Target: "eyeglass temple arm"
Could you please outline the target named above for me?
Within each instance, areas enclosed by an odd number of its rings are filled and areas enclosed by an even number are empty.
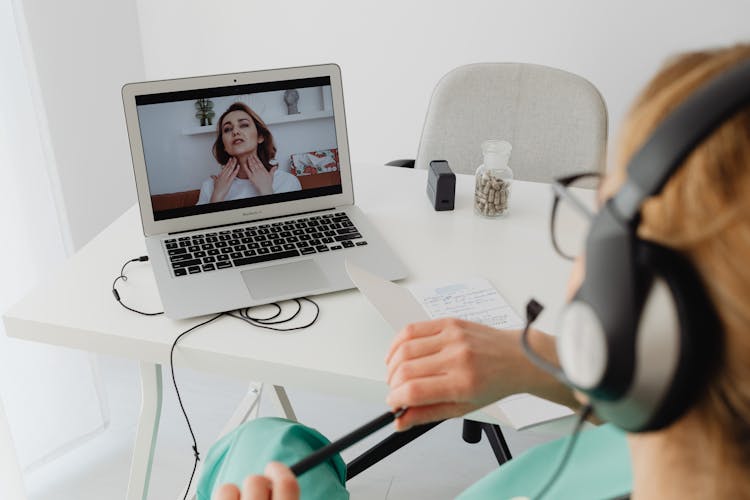
[[[590,219],[594,219],[594,213],[589,209],[576,197],[571,195],[566,186],[565,186],[557,182],[552,184],[552,188],[554,193],[558,198],[562,198],[571,203],[577,210]]]

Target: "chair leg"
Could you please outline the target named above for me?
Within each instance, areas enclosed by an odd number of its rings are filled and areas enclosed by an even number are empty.
[[[438,421],[427,424],[416,426],[406,431],[394,433],[366,451],[362,454],[347,464],[347,481],[351,479],[355,476],[417,438],[444,421]]]
[[[472,420],[464,419],[463,422],[462,437],[464,441],[471,444],[475,444],[480,442],[481,438],[482,430],[482,423]]]
[[[439,421],[418,426],[406,431],[392,434],[357,457],[347,464],[347,481],[388,456],[444,421]],[[482,430],[486,434],[499,465],[509,461],[512,457],[506,441],[499,426],[465,419],[463,425],[463,439],[468,443],[478,443],[481,439]]]
[[[499,466],[510,460],[512,456],[506,441],[499,426],[494,424],[484,423],[467,419],[464,419],[462,436],[465,442],[473,444],[480,443],[482,431],[486,434],[489,442],[498,461]]]
[[[276,397],[275,401],[277,407],[286,418],[291,421],[298,422],[296,415],[293,409],[290,401],[283,386],[273,385]]]
[[[483,423],[481,426],[485,433],[486,434],[497,460],[499,465],[503,465],[507,461],[511,460],[512,456],[506,441],[499,426],[494,424]]]

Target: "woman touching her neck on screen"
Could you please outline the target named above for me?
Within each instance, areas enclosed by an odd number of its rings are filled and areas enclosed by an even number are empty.
[[[298,190],[302,188],[300,183],[292,174],[279,170],[278,165],[274,165],[276,148],[272,134],[264,122],[253,110],[243,103],[238,102],[231,105],[220,117],[217,127],[217,136],[212,149],[213,155],[221,166],[220,172],[206,180],[201,187],[198,205]]]

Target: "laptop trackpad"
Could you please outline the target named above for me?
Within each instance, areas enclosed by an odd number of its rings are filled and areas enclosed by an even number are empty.
[[[303,296],[312,291],[324,289],[330,286],[329,282],[320,268],[313,260],[305,260],[255,269],[251,269],[241,272],[242,277],[253,299],[262,299],[274,297],[288,296],[295,293],[299,296]]]

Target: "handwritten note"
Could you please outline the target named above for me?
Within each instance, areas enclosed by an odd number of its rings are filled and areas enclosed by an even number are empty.
[[[459,282],[447,283],[421,283],[410,286],[411,292],[432,318],[453,317],[475,322],[502,329],[515,329],[523,327],[523,322],[502,296],[498,292],[485,278],[472,278]]]

